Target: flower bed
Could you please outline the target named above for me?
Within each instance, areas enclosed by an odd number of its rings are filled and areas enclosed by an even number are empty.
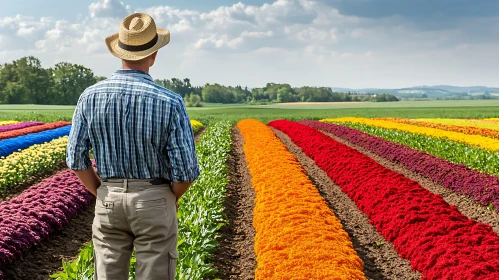
[[[255,252],[257,256],[257,268],[255,272],[255,279],[292,279],[296,277],[303,279],[366,279],[363,273],[363,263],[353,248],[352,242],[339,221],[335,216],[308,177],[298,161],[268,127],[256,120],[244,120],[239,122],[237,126],[244,138],[244,150],[256,195],[253,224],[256,230],[255,243]]]
[[[6,132],[14,130],[22,129],[35,126],[43,125],[45,123],[41,122],[23,122],[21,123],[13,124],[0,126],[0,133]]]
[[[64,136],[43,144],[37,144],[30,147],[19,152],[15,152],[0,161],[0,193],[5,193],[9,188],[26,181],[32,176],[44,171],[52,168],[57,164],[64,161],[66,154],[66,148],[68,140],[68,136]]]
[[[62,127],[67,126],[71,124],[70,122],[55,122],[53,123],[49,123],[30,127],[26,127],[26,128],[3,132],[0,133],[0,140],[8,139],[10,138],[14,138],[30,134],[32,134],[49,130],[51,130]]]
[[[499,140],[479,135],[471,135],[427,127],[423,127],[390,121],[373,119],[347,117],[347,118],[328,119],[320,120],[324,122],[346,122],[363,124],[383,128],[407,132],[424,135],[432,137],[440,138],[463,143],[472,146],[492,151],[499,151]]]
[[[395,172],[383,167],[372,159],[347,146],[340,143],[312,128],[288,121],[272,121],[269,125],[284,132],[329,175],[369,218],[371,222],[386,239],[391,242],[402,257],[410,261],[414,269],[421,271],[426,279],[499,279],[499,237],[490,226],[471,220],[458,212],[456,208],[446,203],[441,197],[431,193],[416,183]]]
[[[71,218],[84,209],[91,203],[93,197],[80,182],[74,173],[70,170],[61,172],[54,176],[43,181],[39,184],[31,187],[16,197],[7,202],[0,203],[0,266],[6,265],[10,263],[15,259],[20,257],[33,246],[48,238],[51,233],[57,230],[61,230],[68,223]]]
[[[3,140],[0,141],[0,157],[5,157],[15,152],[29,147],[36,144],[40,144],[52,141],[54,139],[65,136],[69,135],[71,127],[70,125],[59,128],[45,131],[17,137]]]
[[[393,162],[401,164],[406,168],[413,172],[420,174],[436,182],[453,191],[469,196],[483,205],[487,206],[491,204],[497,209],[499,209],[499,178],[470,169],[463,165],[451,163],[422,151],[415,150],[403,145],[397,144],[375,136],[344,126],[333,124],[329,124],[313,121],[301,121],[300,123],[316,129],[326,131],[351,143],[357,145]]]

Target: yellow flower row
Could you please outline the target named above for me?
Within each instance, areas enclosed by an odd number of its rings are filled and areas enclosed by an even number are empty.
[[[194,132],[196,133],[196,132],[204,126],[202,123],[196,120],[191,120],[190,122]]]
[[[249,170],[252,176],[252,183],[256,193],[253,224],[256,232],[254,249],[257,257],[257,267],[254,279],[366,279],[363,273],[363,262],[356,253],[349,237],[342,227],[341,223],[328,206],[306,174],[301,165],[285,146],[266,125],[256,120],[244,120],[236,124],[244,138],[244,150]]]
[[[0,126],[12,124],[15,124],[19,122],[17,121],[0,121]]]
[[[412,133],[425,135],[427,136],[441,138],[464,143],[470,145],[493,151],[499,151],[499,140],[479,135],[470,135],[462,133],[449,131],[427,127],[423,127],[390,121],[384,120],[378,120],[363,118],[346,117],[344,118],[326,119],[320,120],[324,122],[341,122],[358,123],[382,128],[398,130]]]
[[[491,119],[455,119],[435,118],[423,118],[419,119],[414,119],[418,121],[432,123],[449,125],[464,126],[470,126],[490,129],[499,130],[499,124],[498,122]]]
[[[4,192],[11,187],[24,182],[32,176],[37,174],[42,171],[52,169],[57,164],[61,162],[65,159],[66,148],[68,141],[68,137],[66,136],[53,140],[47,143],[34,145],[28,148],[12,154],[6,157],[2,157],[0,160],[0,192]]]

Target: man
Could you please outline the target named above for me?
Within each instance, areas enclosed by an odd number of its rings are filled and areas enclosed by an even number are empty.
[[[95,280],[128,280],[129,262],[134,246],[136,257],[136,279],[161,280],[174,279],[178,253],[176,249],[178,232],[176,213],[179,198],[185,193],[190,185],[200,174],[195,151],[193,134],[182,97],[155,84],[148,73],[156,58],[158,49],[168,44],[170,39],[169,31],[157,28],[153,19],[146,14],[136,13],[126,17],[121,23],[119,33],[106,38],[106,43],[111,53],[122,60],[122,69],[115,72],[112,77],[86,89],[79,99],[73,118],[73,124],[69,138],[66,161],[89,191],[96,196],[95,218],[92,226],[95,255]],[[88,154],[92,147],[98,172],[94,171]]]

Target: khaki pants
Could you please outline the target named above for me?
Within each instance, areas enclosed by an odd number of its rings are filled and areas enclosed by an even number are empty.
[[[176,265],[179,253],[176,251],[178,230],[176,212],[175,199],[169,185],[153,185],[143,180],[130,180],[120,182],[115,180],[106,181],[98,188],[94,222],[92,226],[95,255],[95,267],[94,280],[127,280],[131,255],[134,247],[136,258],[136,280],[173,280],[175,276]]]

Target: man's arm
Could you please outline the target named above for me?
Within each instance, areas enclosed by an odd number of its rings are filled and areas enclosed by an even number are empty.
[[[198,177],[200,172],[195,151],[194,138],[189,118],[184,104],[182,103],[178,106],[172,108],[172,116],[170,120],[171,124],[167,143],[166,150],[171,166],[171,171],[172,191],[177,200],[186,192],[194,180]]]
[[[76,170],[74,171],[77,176],[86,188],[95,196],[97,196],[97,188],[101,185],[100,178],[92,167],[91,168],[84,170]]]
[[[69,168],[75,171],[77,176],[83,184],[92,194],[96,195],[96,191],[100,184],[100,180],[91,163],[89,155],[89,151],[91,147],[88,131],[87,121],[83,113],[83,103],[79,101],[74,113],[71,131],[69,136],[66,157],[66,162]]]

